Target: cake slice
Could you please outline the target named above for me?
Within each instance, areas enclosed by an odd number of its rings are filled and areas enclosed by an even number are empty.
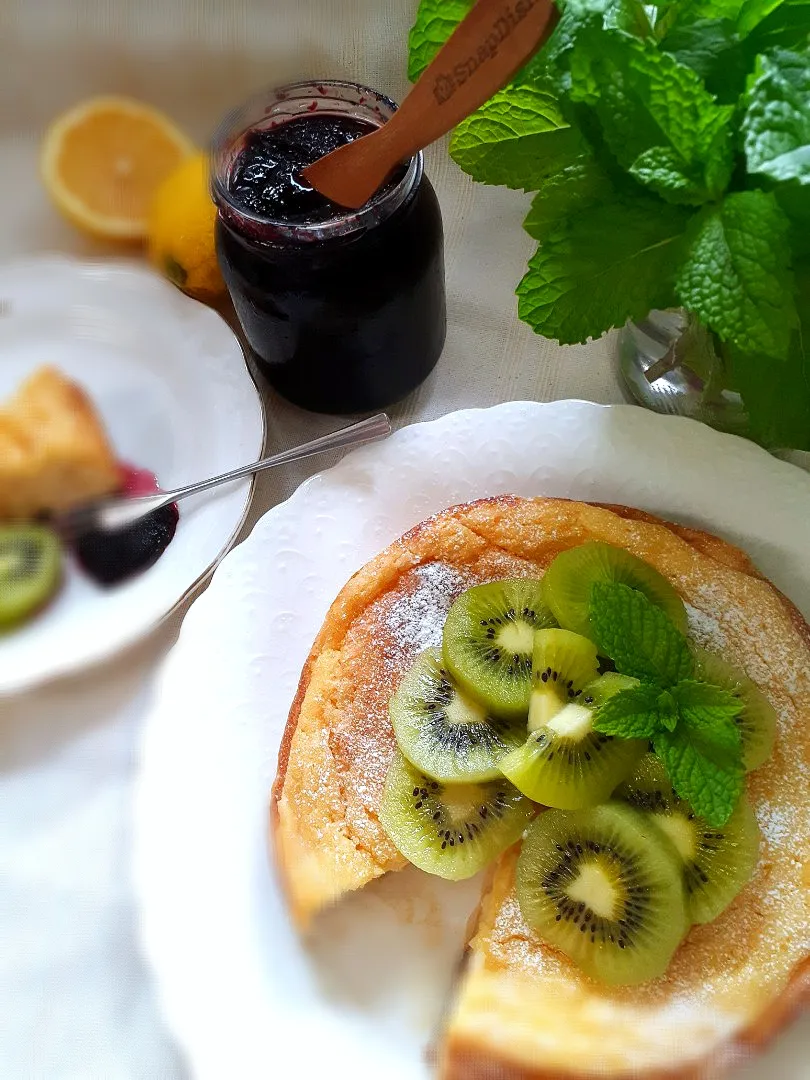
[[[121,472],[99,416],[84,391],[51,366],[37,369],[0,411],[0,520],[29,519],[50,511],[57,511],[115,491],[121,484]]]
[[[455,597],[470,585],[503,577],[538,577],[559,552],[593,538],[620,546],[647,561],[670,580],[687,604],[692,640],[746,670],[779,712],[780,724],[773,759],[748,777],[748,796],[763,833],[762,855],[755,876],[717,921],[691,930],[665,976],[641,986],[609,989],[593,982],[561,954],[545,944],[523,921],[514,893],[515,848],[493,870],[471,936],[466,960],[438,1047],[442,1080],[585,1080],[592,1077],[715,1076],[721,1065],[767,1039],[810,992],[810,802],[806,790],[810,759],[810,631],[799,613],[759,574],[742,552],[707,534],[666,524],[638,511],[557,500],[502,497],[451,509],[420,525],[383,552],[349,582],[332,607],[307,662],[285,734],[272,800],[271,825],[275,853],[293,917],[304,928],[322,908],[405,863],[377,821],[383,782],[396,745],[386,710],[388,699],[419,651],[440,642],[443,617]]]
[[[516,847],[501,858],[485,889],[438,1047],[438,1080],[628,1080],[639,1077],[708,1080],[757,1051],[810,999],[810,979],[807,857],[792,859],[791,844],[773,840],[766,825],[760,872],[716,922],[692,929],[663,978],[634,987],[610,988],[588,979],[570,960],[541,941],[523,921],[515,891]]]

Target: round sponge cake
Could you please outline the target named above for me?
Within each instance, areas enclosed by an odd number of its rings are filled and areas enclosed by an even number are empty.
[[[385,777],[395,746],[386,704],[402,676],[422,649],[440,643],[444,616],[455,597],[471,585],[506,577],[539,577],[558,552],[594,538],[622,547],[648,562],[671,581],[686,603],[692,639],[745,669],[778,710],[780,721],[774,757],[748,778],[748,793],[763,832],[762,855],[755,877],[718,921],[691,930],[665,977],[645,986],[610,990],[589,981],[572,963],[539,940],[522,920],[513,889],[515,851],[506,853],[490,874],[440,1053],[443,1077],[541,1078],[717,1075],[705,1063],[762,1041],[810,991],[810,632],[800,613],[754,569],[744,553],[711,535],[666,523],[637,510],[550,499],[503,496],[449,509],[418,525],[371,561],[348,582],[332,606],[305,665],[281,749],[270,813],[274,848],[293,918],[303,928],[320,909],[405,863],[376,819]]]

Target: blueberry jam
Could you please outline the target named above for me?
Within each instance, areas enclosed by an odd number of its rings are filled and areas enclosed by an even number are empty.
[[[344,214],[345,210],[336,205],[307,184],[301,174],[305,167],[334,150],[374,130],[376,125],[350,117],[318,113],[296,118],[270,128],[249,133],[233,167],[230,178],[230,191],[236,206],[259,217],[302,226],[320,224]],[[390,190],[395,180],[391,179],[382,191]]]
[[[90,532],[72,543],[73,552],[85,572],[99,584],[107,586],[117,584],[149,568],[158,560],[174,537],[179,519],[179,512],[175,503],[150,514],[135,526],[112,533]],[[134,497],[157,493],[159,489],[155,477],[146,471],[129,466],[121,466],[124,478],[120,493]]]
[[[394,113],[395,105],[380,95],[349,83],[297,84],[249,105],[214,141],[214,191],[218,208],[217,249],[222,270],[256,366],[275,389],[298,406],[322,412],[349,413],[375,410],[394,403],[415,389],[433,369],[443,348],[446,326],[442,220],[436,196],[424,173],[421,156],[404,163],[365,207],[355,212],[337,206],[305,184],[300,170],[326,153],[369,132]]]

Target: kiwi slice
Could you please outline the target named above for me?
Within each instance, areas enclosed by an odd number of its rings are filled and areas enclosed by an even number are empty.
[[[452,880],[459,880],[470,877],[486,866],[521,836],[534,812],[532,804],[502,778],[491,782],[446,785],[425,775],[397,752],[387,774],[379,816],[383,828],[402,855],[423,871]]]
[[[536,730],[546,723],[557,713],[580,696],[584,687],[598,676],[597,651],[595,645],[586,638],[567,630],[557,629],[538,630],[534,636],[532,659],[532,679],[528,721],[530,731]]]
[[[0,630],[17,625],[41,608],[57,589],[61,578],[61,546],[56,534],[44,527],[32,525],[0,527]]]
[[[517,896],[524,918],[539,936],[568,955],[586,974],[608,985],[634,985],[663,975],[688,927],[677,855],[671,844],[644,815],[621,803],[609,802],[589,810],[570,812],[554,810],[541,814],[530,827],[519,857],[516,874]]]
[[[753,771],[769,759],[773,751],[777,726],[777,713],[755,684],[744,673],[716,655],[701,649],[695,649],[697,677],[731,692],[742,701],[743,707],[735,719],[740,731],[744,766],[747,771]]]
[[[401,751],[414,766],[434,779],[446,782],[476,782],[494,779],[501,776],[498,763],[505,754],[522,744],[525,737],[525,726],[489,715],[484,707],[463,692],[444,668],[441,649],[429,649],[422,653],[404,677],[389,706],[389,715]]]
[[[470,695],[478,699],[489,712],[507,719],[525,719],[529,704],[533,642],[535,629],[556,625],[542,598],[541,582],[529,579],[508,579],[470,588],[458,597],[448,612],[443,633],[444,665],[460,686]]]
[[[750,879],[757,864],[760,834],[754,813],[743,796],[727,823],[721,827],[712,826],[694,813],[689,805],[676,795],[659,759],[648,753],[630,779],[617,790],[616,796],[637,809],[646,812],[672,842],[680,858],[686,901],[687,915],[692,923],[708,923],[717,918]]]
[[[640,591],[665,612],[683,634],[687,628],[687,618],[684,604],[671,584],[650,565],[623,549],[600,541],[589,541],[559,554],[548,567],[543,579],[543,597],[561,626],[580,634],[591,636],[589,610],[591,590],[594,584],[600,581],[621,583]]]
[[[593,730],[593,719],[596,708],[613,694],[636,684],[634,680],[608,673],[587,685],[578,700],[566,705],[544,725],[533,731],[523,745],[505,756],[500,763],[500,770],[517,788],[534,801],[557,808],[573,810],[593,806],[605,801],[621,781],[630,775],[647,748],[646,740],[623,740]]]
[[[639,680],[613,671],[607,671],[585,687],[582,694],[583,704],[597,708],[604,704],[607,700],[623,690],[632,689],[639,686]]]

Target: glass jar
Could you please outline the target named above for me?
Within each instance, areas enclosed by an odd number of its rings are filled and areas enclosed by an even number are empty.
[[[422,154],[416,156],[366,205],[357,211],[333,208],[326,220],[305,224],[252,212],[234,197],[231,176],[248,137],[293,120],[323,114],[379,126],[394,114],[396,103],[371,89],[349,82],[302,82],[266,92],[229,114],[216,133],[212,153],[212,193],[218,209],[216,232],[218,258],[247,342],[260,371],[280,394],[301,407],[320,412],[349,413],[374,410],[392,404],[416,388],[434,368],[446,339],[446,313],[442,219],[436,195],[424,172]]]

